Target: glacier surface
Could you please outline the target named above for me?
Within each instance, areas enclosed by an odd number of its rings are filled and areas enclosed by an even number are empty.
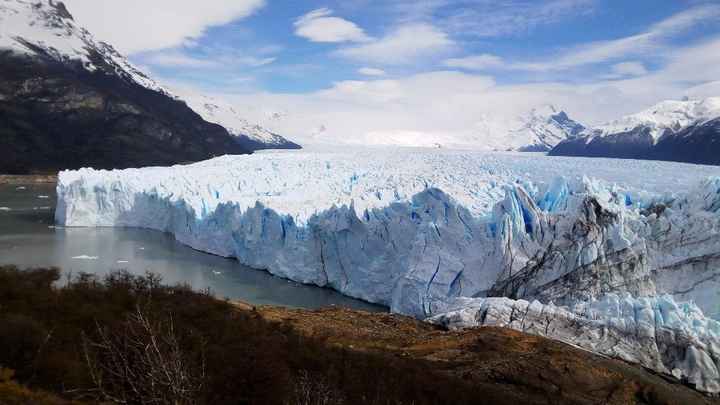
[[[719,168],[661,162],[547,157],[542,155],[401,149],[362,149],[339,152],[278,152],[219,158],[187,166],[103,171],[88,169],[59,173],[56,221],[64,226],[119,226],[148,228],[171,233],[181,242],[205,252],[236,258],[243,264],[300,282],[330,287],[347,295],[390,306],[393,311],[457,327],[499,324],[553,337],[599,352],[639,362],[647,367],[682,378],[711,393],[720,392],[718,326],[720,312],[720,176]],[[477,317],[489,306],[499,315]],[[515,314],[525,311],[519,328]]]

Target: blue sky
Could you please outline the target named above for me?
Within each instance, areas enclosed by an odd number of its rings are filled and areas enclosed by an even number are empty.
[[[487,128],[489,120],[526,114],[530,109],[552,104],[589,126],[645,109],[667,98],[720,96],[720,1],[680,0],[331,0],[280,1],[276,0],[126,0],[122,2],[100,2],[96,0],[66,0],[72,13],[98,37],[114,45],[151,76],[169,86],[224,99],[248,114],[248,119],[260,121],[269,113],[283,111],[282,126],[272,129],[296,139],[316,137],[321,132],[340,138],[424,137],[433,138],[469,136]]]
[[[243,92],[259,90],[286,93],[303,93],[326,88],[339,81],[368,78],[358,69],[367,68],[385,71],[384,77],[402,77],[422,72],[448,69],[491,74],[499,84],[554,81],[569,82],[585,82],[615,75],[627,77],[662,67],[662,48],[690,44],[720,34],[720,22],[715,2],[667,1],[618,1],[572,0],[528,1],[442,0],[416,1],[350,0],[320,1],[265,1],[252,13],[219,26],[207,27],[203,35],[174,47],[131,53],[132,60],[169,80],[191,83],[204,89]],[[693,10],[701,11],[695,20],[686,27],[654,40],[650,50],[605,57],[595,61],[559,68],[544,67],[535,69],[507,68],[510,63],[544,63],[571,53],[574,49],[601,41],[620,40],[648,32],[654,25]],[[445,42],[403,61],[384,61],[383,54],[346,56],[344,50],[389,40],[399,28],[426,27],[420,32],[427,36],[445,35]],[[342,21],[362,32],[364,38],[317,37],[330,21]],[[501,59],[505,62],[474,68],[458,62],[448,67],[447,60],[458,60],[479,55]],[[322,17],[311,20],[305,25],[315,25],[315,37],[299,35],[297,22],[303,15],[322,9]]]

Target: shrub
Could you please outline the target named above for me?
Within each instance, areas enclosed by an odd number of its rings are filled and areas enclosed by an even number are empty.
[[[194,292],[187,286],[164,286],[156,275],[134,276],[124,272],[114,273],[103,279],[88,275],[76,275],[63,287],[56,286],[60,278],[58,269],[19,270],[13,267],[0,268],[0,361],[17,371],[17,383],[5,383],[3,389],[13,391],[16,398],[26,390],[19,384],[58,394],[67,399],[81,401],[168,404],[303,404],[358,403],[392,405],[406,403],[410,404],[477,403],[481,398],[475,386],[437,373],[427,362],[380,353],[360,353],[328,345],[321,340],[296,334],[288,324],[268,322],[256,312],[238,310],[228,302],[216,299],[207,292]]]

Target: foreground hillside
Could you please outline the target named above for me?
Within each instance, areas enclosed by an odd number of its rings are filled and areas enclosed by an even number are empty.
[[[223,127],[206,122],[183,102],[170,96],[166,91],[136,69],[111,46],[95,40],[90,33],[78,26],[62,3],[14,1],[0,1],[0,144],[0,172],[9,173],[45,172],[90,166],[98,168],[118,168],[172,164],[206,159],[218,155],[248,153]]]
[[[164,287],[154,276],[138,277],[117,273],[103,280],[81,275],[63,289],[52,287],[59,275],[58,270],[19,270],[12,268],[0,268],[0,383],[1,403],[94,403],[101,401],[130,403],[221,404],[354,404],[572,403],[581,404],[706,404],[712,401],[693,390],[619,361],[602,358],[564,344],[503,329],[487,328],[450,333],[431,325],[397,315],[365,313],[339,309],[312,311],[233,304],[181,287]]]

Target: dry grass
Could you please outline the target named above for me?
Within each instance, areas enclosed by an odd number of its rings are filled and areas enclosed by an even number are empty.
[[[334,308],[312,311],[272,307],[259,307],[254,309],[268,320],[293,327],[300,334],[322,340],[333,347],[361,352],[391,354],[397,357],[430,363],[435,370],[448,377],[469,381],[492,397],[492,393],[507,388],[528,403],[541,392],[550,396],[555,395],[560,403],[634,403],[669,404],[714,403],[711,399],[701,396],[678,383],[648,372],[637,366],[599,356],[562,343],[508,329],[487,327],[456,332],[444,330],[432,325],[399,315],[370,313]]]
[[[57,175],[43,174],[45,175],[6,175],[0,174],[0,185],[17,185],[40,184],[53,184],[57,183]]]

